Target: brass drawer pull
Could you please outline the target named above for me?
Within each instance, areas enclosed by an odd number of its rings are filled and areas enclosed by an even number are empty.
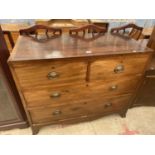
[[[107,108],[112,106],[112,103],[107,103],[107,105],[106,103],[104,107]]]
[[[155,68],[154,67],[150,67],[150,70],[155,70]]]
[[[62,114],[61,110],[56,110],[51,114],[55,116],[58,115]]]
[[[59,75],[57,72],[53,71],[51,72],[49,72],[47,76],[49,80],[50,79],[53,79],[58,77]]]
[[[124,71],[124,66],[122,65],[117,65],[114,70],[115,73],[120,73]]]
[[[110,88],[111,91],[116,90],[117,90],[118,86],[116,85],[112,85]]]
[[[51,95],[49,96],[52,98],[57,98],[61,96],[62,95],[58,92],[56,92]]]

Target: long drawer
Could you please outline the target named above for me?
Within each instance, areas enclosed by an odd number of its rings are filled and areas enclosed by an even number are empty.
[[[77,82],[75,83],[83,82],[85,81],[86,75],[87,64],[84,62],[77,61],[75,62],[59,61],[32,61],[34,62],[24,63],[25,62],[19,63],[15,63],[14,66],[17,78],[18,78],[20,86],[21,86],[22,90],[29,90],[41,88],[45,88],[49,86],[52,86],[57,85],[57,86],[61,85],[65,85],[69,83],[72,83]]]
[[[149,57],[149,55],[145,54],[141,54],[137,55],[127,55],[115,57],[104,59],[97,59],[96,61],[92,62],[90,69],[90,81],[104,80],[103,81],[110,79],[114,79],[118,77],[121,78],[125,76],[131,75],[142,74],[144,70],[145,66],[146,63]]]
[[[136,89],[138,81],[139,81],[141,77],[139,76],[135,77],[131,76],[132,77],[128,77],[121,79],[117,79],[113,81],[109,81],[105,83],[99,82],[92,82],[83,84],[75,85],[70,85],[63,87],[51,87],[47,89],[38,90],[34,91],[25,91],[24,94],[27,106],[30,107],[43,106],[47,105],[56,106],[64,104],[73,103],[76,101],[81,101],[86,99],[84,98],[89,98],[91,97],[92,99],[99,98],[103,96],[110,96],[122,94],[127,94],[131,93]]]
[[[66,119],[83,116],[91,115],[102,114],[110,112],[117,112],[122,110],[127,107],[129,102],[130,96],[118,96],[120,97],[110,98],[103,98],[99,100],[89,100],[84,102],[80,102],[77,104],[70,104],[63,106],[52,107],[48,106],[41,108],[37,108],[29,111],[33,124],[50,122],[55,121]]]

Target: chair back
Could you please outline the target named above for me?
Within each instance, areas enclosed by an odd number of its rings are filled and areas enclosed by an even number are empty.
[[[91,19],[89,23],[90,24],[92,24],[103,28],[107,31],[105,32],[108,32],[109,24],[108,22],[91,22]],[[98,33],[95,31],[94,29],[94,33]]]
[[[136,40],[138,40],[140,37],[142,33],[143,29],[143,28],[136,25],[133,25],[131,32],[129,34],[130,37]]]
[[[123,31],[123,34],[126,34],[126,30],[129,29],[131,29],[130,33],[128,33],[128,36],[136,40],[138,40],[141,36],[143,29],[143,28],[136,25],[132,23],[129,23],[129,24],[119,27],[113,28],[111,29],[111,33],[120,33],[120,31]]]
[[[154,27],[152,33],[148,42],[147,47],[151,48],[151,49],[155,50],[155,25]]]
[[[57,37],[61,36],[62,32],[63,31],[59,28],[54,28],[44,25],[35,25],[31,27],[26,29],[22,29],[19,31],[21,36],[22,35],[23,35],[31,37],[36,40],[39,41],[46,40]],[[42,36],[41,38],[39,35],[40,33]]]
[[[102,35],[105,34],[106,30],[105,28],[92,24],[90,24],[77,28],[70,29],[69,32],[70,36],[81,39],[88,41],[90,41],[96,39]]]

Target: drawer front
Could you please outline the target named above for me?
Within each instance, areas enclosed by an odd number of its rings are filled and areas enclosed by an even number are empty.
[[[149,55],[147,54],[138,54],[140,55],[136,55],[120,56],[106,59],[100,60],[98,60],[94,61],[91,65],[90,74],[90,80],[102,80],[115,79],[115,78],[129,75],[142,74],[144,70],[146,63],[149,57]]]
[[[135,90],[137,86],[137,84],[141,77],[139,76],[135,77],[129,77],[121,79],[118,79],[113,81],[109,81],[105,83],[97,82],[89,83],[87,84],[85,83],[77,85],[70,85],[63,87],[57,87],[45,89],[34,91],[25,91],[24,94],[27,106],[29,107],[46,106],[44,105],[58,106],[64,104],[73,103],[77,101],[82,101],[86,99],[84,98],[89,98],[96,99],[101,96],[109,96],[125,94],[133,93]]]
[[[55,61],[51,62],[39,61],[41,62],[18,63],[14,64],[15,71],[21,87],[22,87],[23,90],[29,90],[41,88],[48,88],[46,87],[57,85],[57,86],[61,85],[65,85],[68,83],[81,82],[85,81],[86,76],[86,72],[87,66],[86,68],[86,63],[82,62],[65,62]]]
[[[82,85],[75,85],[68,86],[70,85],[63,87],[58,87],[45,89],[34,91],[26,91],[25,90],[24,95],[26,102],[27,106],[30,107],[47,106],[45,105],[57,106],[69,103],[73,103],[82,99],[85,98],[86,94],[87,94],[86,92],[87,90],[85,85],[84,84]]]
[[[79,102],[78,104],[69,104],[64,106],[52,107],[48,107],[40,108],[29,111],[33,123],[43,123],[47,122],[58,121],[60,120],[83,116],[101,114],[113,112],[117,112],[127,107],[129,102],[130,96],[119,96],[121,97],[113,98],[108,98],[106,99],[104,98],[96,100],[92,100],[83,102]]]
[[[89,89],[87,90],[93,94],[90,96],[94,96],[94,97],[99,95],[103,96],[106,95],[110,96],[117,95],[133,93],[136,89],[142,77],[138,75],[136,76],[128,76],[120,78],[116,78],[112,80],[111,79],[106,81],[107,82],[100,82],[102,81],[95,82],[91,82],[89,83],[87,88]]]

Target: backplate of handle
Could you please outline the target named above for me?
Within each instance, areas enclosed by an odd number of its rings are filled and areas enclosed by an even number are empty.
[[[118,86],[116,85],[112,85],[110,88],[111,91],[116,90],[117,90]]]
[[[114,72],[117,73],[122,73],[124,70],[124,65],[120,64],[121,65],[117,65],[114,69]]]
[[[50,97],[53,98],[57,98],[61,96],[61,93],[57,92],[55,92],[51,94]]]
[[[51,72],[49,72],[47,76],[49,80],[50,79],[53,79],[58,77],[59,75],[60,74],[54,71]]]
[[[62,114],[61,110],[56,110],[54,111],[53,111],[52,115],[54,115],[54,116]]]
[[[104,107],[107,108],[112,106],[112,103],[110,102],[108,103],[106,103]]]

